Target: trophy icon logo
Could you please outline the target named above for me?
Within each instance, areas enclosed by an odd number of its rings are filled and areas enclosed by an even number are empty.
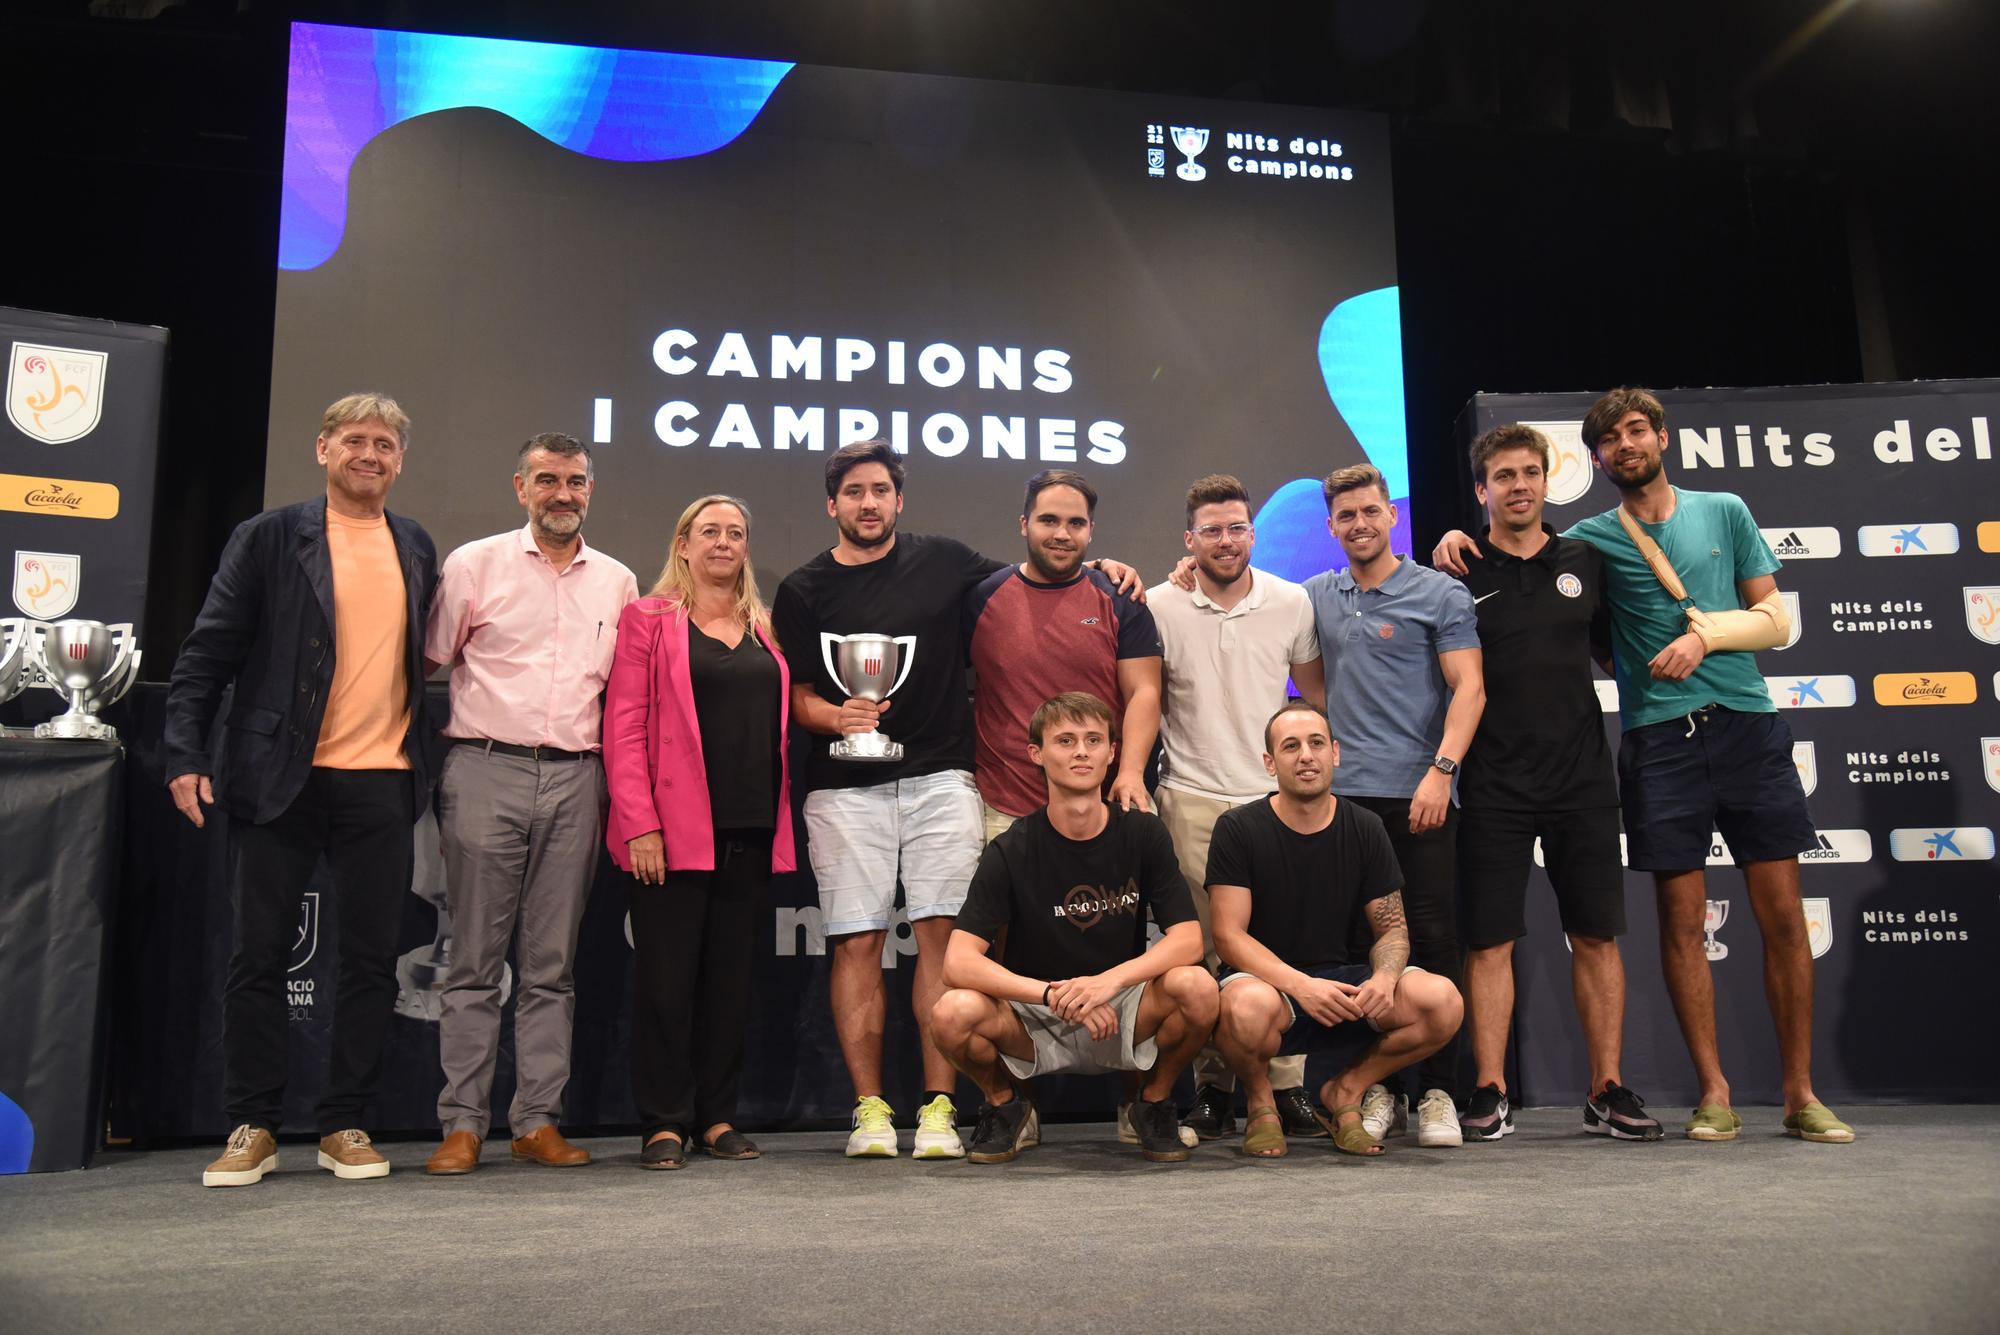
[[[1192,182],[1203,180],[1207,174],[1206,169],[1193,160],[1207,148],[1211,133],[1206,127],[1174,126],[1169,128],[1174,145],[1187,160],[1176,166],[1175,172],[1181,179]]]
[[[1716,935],[1726,922],[1729,915],[1730,900],[1705,900],[1704,927],[1705,935],[1704,948],[1708,960],[1712,963],[1726,959],[1729,953],[1729,947],[1718,940]]]
[[[97,717],[98,711],[116,703],[132,685],[142,658],[131,623],[111,625],[89,620],[66,620],[49,625],[31,622],[31,660],[70,708],[57,717],[34,728],[37,738],[81,738],[115,740],[118,732]]]
[[[823,632],[821,636],[823,660],[836,686],[850,698],[881,702],[903,686],[914,662],[915,636],[892,636],[876,633],[862,633],[843,636]],[[830,758],[877,762],[900,761],[905,749],[876,730],[839,737],[829,747]]]

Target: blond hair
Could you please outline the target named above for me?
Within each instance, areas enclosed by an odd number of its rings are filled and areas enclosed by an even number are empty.
[[[379,421],[395,430],[403,447],[407,448],[411,423],[409,417],[392,397],[374,392],[359,392],[343,396],[328,407],[324,413],[319,434],[322,438],[331,437],[338,428],[356,422]]]
[[[751,514],[746,502],[736,497],[724,494],[709,494],[698,498],[685,508],[675,526],[664,565],[648,596],[660,598],[690,615],[695,607],[696,583],[686,559],[680,551],[681,544],[690,535],[699,512],[712,505],[728,505],[739,510],[745,530],[745,558],[738,575],[734,610],[743,625],[776,642],[768,611],[760,597],[748,549]]]

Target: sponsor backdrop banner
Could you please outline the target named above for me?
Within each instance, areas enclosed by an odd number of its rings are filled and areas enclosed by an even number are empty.
[[[49,621],[75,617],[142,626],[168,332],[160,328],[0,307],[0,347],[6,351],[5,420],[0,426],[0,556],[6,560],[7,601],[0,614]]]
[[[1668,415],[1668,478],[1681,489],[1735,492],[1746,501],[1783,568],[1777,577],[1797,629],[1789,646],[1757,655],[1773,700],[1795,738],[1795,758],[1818,830],[1817,846],[1800,857],[1803,904],[1818,977],[1814,1081],[1824,1099],[1988,1099],[2000,1097],[2000,1070],[1983,1027],[1956,1022],[1960,1006],[1989,996],[2000,961],[2000,873],[1993,830],[2000,825],[2000,465],[1994,459],[2000,380],[1685,391],[1661,393]],[[1709,853],[1707,924],[1723,1063],[1739,1100],[1777,1098],[1777,1051],[1763,994],[1759,931],[1740,876],[1719,837]],[[1532,1102],[1572,1102],[1588,1079],[1570,993],[1566,950],[1543,873],[1534,874],[1529,937],[1517,950],[1519,1091]],[[1651,876],[1628,873],[1626,1082],[1650,1097],[1681,1101],[1693,1093],[1691,1070],[1659,974]],[[1580,441],[1580,420],[1596,394],[1476,395],[1460,418],[1462,444],[1501,422],[1529,422],[1555,445],[1547,520],[1558,530],[1618,502]],[[1617,739],[1616,687],[1599,680],[1608,730]]]

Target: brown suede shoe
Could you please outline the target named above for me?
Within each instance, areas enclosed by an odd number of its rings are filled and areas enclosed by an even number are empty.
[[[270,1131],[245,1123],[234,1130],[222,1155],[207,1166],[203,1175],[203,1186],[208,1187],[224,1187],[254,1184],[277,1167],[277,1145]]]
[[[425,1171],[430,1175],[464,1175],[473,1172],[478,1166],[482,1142],[470,1132],[461,1130],[450,1134],[428,1160]]]
[[[387,1176],[391,1169],[390,1162],[374,1149],[367,1133],[356,1127],[326,1135],[321,1139],[317,1158],[318,1166],[331,1171],[339,1178],[348,1180],[365,1179]]]
[[[550,1124],[539,1128],[527,1136],[514,1139],[511,1144],[511,1156],[516,1161],[530,1161],[552,1167],[579,1166],[591,1162],[588,1152],[568,1142],[554,1125]]]

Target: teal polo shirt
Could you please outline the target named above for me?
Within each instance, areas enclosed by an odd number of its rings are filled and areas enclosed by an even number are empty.
[[[1326,710],[1340,748],[1340,763],[1333,776],[1333,790],[1340,795],[1410,798],[1438,753],[1450,696],[1437,659],[1442,652],[1480,647],[1473,597],[1458,580],[1403,557],[1394,572],[1374,590],[1361,590],[1347,570],[1322,572],[1303,585],[1312,603],[1326,681]]]
[[[1623,726],[1627,731],[1680,716],[1715,702],[1738,712],[1771,712],[1776,710],[1753,653],[1743,651],[1711,653],[1684,682],[1654,680],[1647,666],[1660,651],[1686,631],[1686,616],[1660,583],[1624,529],[1615,508],[1577,522],[1562,535],[1589,543],[1602,554]],[[1667,556],[1697,607],[1710,611],[1740,608],[1739,581],[1778,572],[1782,566],[1762,536],[1744,502],[1732,493],[1687,491],[1674,487],[1675,508],[1664,523],[1641,525]]]

